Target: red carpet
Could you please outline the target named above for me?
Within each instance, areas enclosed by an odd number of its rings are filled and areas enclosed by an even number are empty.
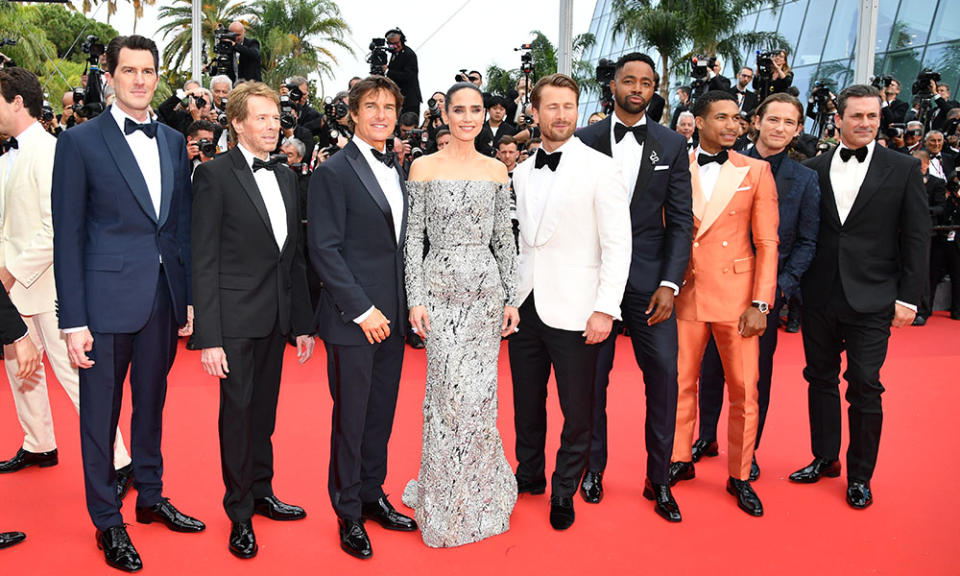
[[[293,349],[288,348],[275,442],[278,497],[307,508],[307,520],[282,524],[255,516],[260,553],[251,561],[236,560],[227,550],[229,523],[221,507],[222,489],[217,435],[218,383],[201,372],[198,353],[181,349],[170,379],[164,434],[165,492],[180,509],[205,521],[209,527],[203,535],[174,534],[159,526],[134,523],[135,491],[128,496],[124,512],[148,574],[192,575],[288,573],[351,574],[897,574],[958,574],[956,546],[960,493],[954,486],[960,472],[956,451],[956,406],[960,404],[960,324],[938,313],[925,327],[896,330],[883,373],[885,420],[879,464],[873,483],[875,504],[866,511],[853,511],[844,502],[845,480],[829,478],[810,486],[792,485],[785,476],[811,459],[800,336],[781,333],[770,412],[758,460],[763,472],[755,487],[765,506],[764,518],[747,517],[725,491],[726,453],[697,465],[697,478],[674,488],[685,521],[673,526],[655,515],[643,497],[643,385],[627,341],[619,343],[610,392],[610,462],[605,478],[606,497],[600,505],[588,505],[576,498],[577,523],[565,533],[554,532],[547,523],[548,496],[521,496],[506,534],[455,550],[435,550],[425,547],[417,534],[387,532],[368,523],[375,554],[370,562],[355,561],[339,550],[334,516],[326,492],[331,403],[327,389],[323,350],[305,366],[298,366]],[[111,574],[94,542],[94,529],[85,510],[76,413],[48,370],[61,465],[0,476],[0,530],[22,530],[28,534],[27,542],[0,552],[0,574]],[[408,348],[393,438],[386,489],[401,511],[399,493],[418,468],[425,356]],[[11,395],[0,389],[0,458],[13,456],[22,439]],[[511,388],[505,346],[501,355],[501,427],[508,458],[514,462]],[[559,436],[559,408],[551,395],[548,467]],[[129,405],[121,421],[129,422]]]

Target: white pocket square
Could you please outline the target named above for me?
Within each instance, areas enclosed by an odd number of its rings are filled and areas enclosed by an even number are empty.
[[[660,165],[658,166],[654,166],[654,171],[656,171],[665,170],[669,168],[669,165]]]
[[[746,187],[741,187],[736,190],[737,192],[742,191],[748,190],[752,187],[748,186],[744,186]]]

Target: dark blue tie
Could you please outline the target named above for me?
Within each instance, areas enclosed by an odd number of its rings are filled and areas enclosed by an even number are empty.
[[[157,133],[157,124],[154,122],[149,122],[141,124],[134,121],[129,118],[126,118],[124,124],[124,131],[126,135],[129,135],[140,129],[148,138],[155,138]]]

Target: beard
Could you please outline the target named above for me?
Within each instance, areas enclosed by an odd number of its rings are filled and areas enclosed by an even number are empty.
[[[639,104],[632,104],[629,100],[630,94],[623,95],[615,94],[615,101],[618,107],[622,109],[626,112],[632,115],[638,114],[645,110],[650,101],[638,95],[643,102]]]
[[[574,122],[566,129],[562,131],[554,128],[553,126],[547,125],[541,125],[540,128],[542,133],[545,138],[554,142],[559,142],[564,141],[572,137],[576,129],[576,123]]]

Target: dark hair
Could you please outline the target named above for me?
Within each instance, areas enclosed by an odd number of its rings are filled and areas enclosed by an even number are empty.
[[[219,126],[210,121],[201,119],[192,122],[188,127],[186,133],[190,137],[195,137],[199,131],[208,131],[215,134]]]
[[[650,56],[644,53],[633,52],[621,56],[617,61],[615,65],[615,73],[619,74],[622,69],[630,62],[643,62],[649,65],[656,76],[656,66]]]
[[[849,98],[876,98],[882,106],[883,98],[878,89],[868,84],[854,84],[842,90],[837,97],[837,113],[842,118],[846,108],[846,103]]]
[[[406,126],[417,126],[419,118],[417,113],[412,111],[408,111],[401,114],[399,118],[399,124]]]
[[[677,91],[683,91],[688,98],[691,94],[691,90],[692,91],[690,86],[681,86],[677,87]]]
[[[530,138],[527,142],[525,147],[528,148],[532,145],[535,144],[542,144],[542,139],[538,137],[533,137],[535,138]]]
[[[451,86],[445,94],[445,108],[448,112],[454,94],[462,90],[472,90],[481,96],[481,101],[483,98],[483,93],[477,86],[470,82],[458,82]]]
[[[393,80],[384,76],[374,75],[358,81],[349,91],[348,99],[349,103],[349,110],[351,114],[359,114],[359,107],[361,99],[370,92],[383,91],[387,92],[394,97],[398,115],[403,103],[403,96],[398,86]]]
[[[482,73],[476,70],[472,70],[468,72],[468,76],[471,75],[475,74],[479,76],[481,79],[481,81],[483,77]]]
[[[16,96],[21,96],[24,105],[30,116],[36,119],[40,119],[43,102],[42,88],[36,75],[26,69],[18,67],[0,69],[0,92],[7,103],[12,103]]]
[[[159,55],[157,45],[152,39],[137,35],[131,35],[129,36],[118,36],[109,42],[105,52],[106,56],[107,71],[112,75],[115,73],[119,60],[119,56],[121,49],[126,48],[132,50],[149,50],[153,57],[155,70],[159,73]]]
[[[695,101],[691,110],[695,117],[706,117],[712,104],[721,101],[731,101],[737,103],[736,97],[732,94],[724,90],[710,90],[702,95]]]
[[[769,105],[775,102],[790,104],[797,108],[798,112],[798,123],[802,124],[804,117],[804,108],[800,101],[795,97],[786,93],[776,93],[765,98],[761,104],[755,109],[755,113],[758,118],[762,119]]]
[[[435,139],[435,140],[439,140],[439,138],[443,136],[447,136],[451,134],[450,130],[447,128],[441,128],[436,132]]]
[[[539,110],[540,94],[545,87],[550,86],[569,89],[573,91],[576,97],[576,103],[579,104],[579,87],[575,80],[569,76],[560,73],[556,73],[544,77],[537,81],[530,94],[530,101],[534,109]]]
[[[496,144],[498,149],[501,145],[508,144],[506,145],[512,144],[519,147],[517,140],[513,136],[509,135],[503,135],[498,139]]]

